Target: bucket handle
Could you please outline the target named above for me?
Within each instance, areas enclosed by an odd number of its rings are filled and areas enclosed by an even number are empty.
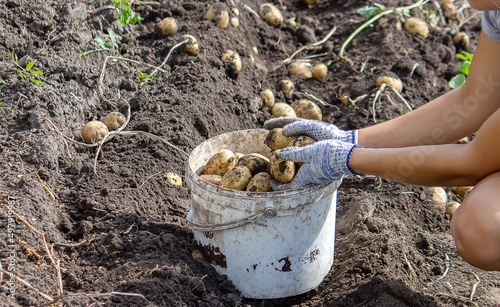
[[[264,211],[244,218],[226,223],[216,224],[200,224],[196,223],[189,219],[189,215],[185,220],[190,224],[192,229],[196,230],[207,231],[218,231],[230,229],[242,226],[259,220],[266,217],[272,217],[276,215],[276,210],[271,207],[267,207]]]

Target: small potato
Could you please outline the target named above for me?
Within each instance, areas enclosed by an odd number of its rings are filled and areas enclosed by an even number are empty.
[[[452,1],[440,1],[440,5],[444,16],[448,19],[453,20],[458,20],[458,12],[457,8],[453,3]]]
[[[275,117],[297,117],[295,110],[289,104],[279,102],[281,103],[275,103],[271,109],[271,114]]]
[[[434,203],[436,209],[442,212],[445,212],[446,208],[447,200],[447,194],[445,190],[443,188],[439,187],[434,187],[432,188],[431,189],[433,194],[432,195],[432,199]]]
[[[174,35],[177,31],[178,28],[177,23],[175,19],[170,17],[167,17],[160,21],[158,25],[157,26],[158,29],[162,35],[170,36]]]
[[[449,215],[450,219],[452,218],[455,212],[461,204],[457,202],[453,201],[451,202],[450,202],[446,209],[446,214]]]
[[[193,56],[195,56],[198,54],[199,50],[199,45],[197,40],[194,36],[187,34],[182,37],[184,41],[185,40],[188,39],[188,42],[183,45],[180,49],[183,51],[184,51]]]
[[[275,150],[271,156],[270,163],[269,172],[273,179],[279,182],[284,184],[288,183],[292,180],[295,175],[296,166],[294,162],[282,159],[278,157],[279,150]]]
[[[239,18],[237,17],[232,17],[230,20],[231,25],[236,28],[238,28],[239,24]]]
[[[466,49],[469,45],[470,41],[470,39],[467,33],[463,32],[459,32],[453,36],[453,42],[456,48],[462,49]]]
[[[260,97],[262,98],[263,102],[263,107],[272,108],[275,102],[275,98],[274,94],[271,89],[266,89],[260,93]]]
[[[122,126],[126,121],[126,119],[124,115],[119,112],[110,112],[103,120],[103,122],[107,127],[109,131],[115,130]]]
[[[182,178],[177,174],[172,172],[168,172],[164,174],[164,178],[173,185],[180,186],[182,186]]]
[[[390,76],[382,76],[377,78],[376,83],[377,87],[379,87],[383,85],[381,84],[386,84],[390,90],[396,91],[400,93],[402,93],[401,92],[403,88],[403,84],[401,80],[399,78]]]
[[[288,74],[290,77],[297,78],[311,78],[312,76],[312,66],[310,63],[301,61],[297,61],[292,63],[288,66]]]
[[[321,121],[322,119],[322,112],[320,108],[313,102],[309,100],[303,99],[296,102],[292,103],[291,107],[293,108],[295,112],[297,117],[301,118],[310,119]]]
[[[271,190],[270,183],[271,176],[268,173],[264,172],[260,172],[255,175],[250,181],[247,185],[246,190],[246,191],[251,192],[267,192]]]
[[[265,3],[260,6],[259,12],[259,16],[265,21],[269,24],[275,26],[279,26],[283,21],[283,17],[281,11],[271,3]]]
[[[236,165],[236,161],[234,153],[230,150],[226,149],[222,149],[209,159],[207,163],[204,168],[203,174],[214,174],[222,176]]]
[[[291,94],[295,88],[294,83],[291,81],[287,79],[284,79],[280,81],[279,82],[276,86],[277,91],[286,93],[287,94]]]
[[[411,17],[406,20],[404,27],[412,36],[420,35],[422,38],[426,39],[429,35],[429,29],[426,22],[423,20],[419,18],[415,17]]]
[[[223,176],[212,174],[203,174],[199,177],[206,181],[212,184],[219,186],[221,185],[222,177]]]
[[[229,15],[224,4],[219,2],[217,2],[213,4],[215,5],[211,5],[206,13],[203,18],[210,21],[214,20],[216,23],[217,27],[221,29],[225,29],[228,26],[229,22]]]
[[[265,144],[266,145],[274,151],[287,147],[293,139],[291,137],[285,136],[282,132],[283,128],[275,128],[270,130],[264,142]]]
[[[317,80],[323,79],[326,75],[328,71],[328,67],[324,64],[321,63],[316,65],[312,68],[312,77]]]
[[[462,198],[463,198],[475,187],[471,186],[460,186],[462,187],[457,187],[453,189],[454,193]]]
[[[305,135],[299,135],[301,136],[296,136],[292,138],[292,141],[285,147],[302,147],[310,145],[316,142],[317,140],[309,136]]]
[[[233,64],[236,66],[236,70],[239,71],[241,70],[242,64],[239,54],[231,50],[227,50],[222,54],[221,59],[224,62],[228,62]]]
[[[257,153],[252,153],[243,156],[238,160],[237,165],[238,166],[245,166],[251,171],[252,175],[254,175],[258,173],[266,171],[269,165],[270,160],[266,157],[261,154]]]
[[[320,0],[303,0],[302,2],[308,6],[310,8],[314,6],[320,2]]]
[[[98,142],[102,140],[104,137],[109,131],[107,127],[103,122],[99,121],[91,121],[85,125],[81,132],[81,135],[83,139],[86,143],[93,144]]]
[[[245,166],[235,166],[226,173],[222,178],[221,183],[221,187],[231,189],[244,191],[246,188],[252,177],[250,170]]]

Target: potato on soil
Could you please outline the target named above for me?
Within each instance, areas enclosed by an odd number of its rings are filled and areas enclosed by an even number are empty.
[[[297,61],[292,63],[288,66],[288,74],[290,77],[297,78],[311,78],[312,76],[312,66],[310,63],[301,61]]]
[[[203,174],[199,177],[206,181],[212,184],[219,186],[221,185],[222,177],[223,176],[212,174]]]
[[[462,187],[457,187],[453,189],[454,193],[462,198],[463,198],[475,187],[471,186],[460,186]]]
[[[376,86],[379,87],[383,85],[381,84],[386,84],[390,90],[394,90],[400,93],[402,93],[401,92],[403,88],[403,84],[401,80],[399,78],[390,76],[381,76],[377,78],[376,82]]]
[[[222,176],[236,165],[236,159],[234,154],[231,150],[227,149],[222,149],[209,159],[207,163],[204,168],[203,174],[214,174]]]
[[[164,174],[164,178],[169,182],[174,185],[178,186],[182,186],[182,178],[177,174],[172,172],[168,172]]]
[[[262,97],[263,103],[263,107],[271,108],[274,104],[275,102],[275,97],[273,92],[269,89],[264,89],[260,94],[261,99]]]
[[[106,125],[109,131],[115,130],[122,126],[126,121],[126,117],[122,114],[119,112],[111,112],[104,118],[102,122]]]
[[[282,159],[278,156],[279,150],[273,151],[270,161],[269,172],[273,179],[279,182],[284,184],[288,183],[292,180],[295,175],[296,167],[295,162]]]
[[[453,36],[453,42],[456,48],[462,49],[466,49],[469,46],[470,40],[469,36],[464,32],[459,32]]]
[[[271,114],[275,117],[297,117],[295,110],[294,110],[290,104],[279,102],[281,103],[275,103],[271,109]]]
[[[293,139],[291,137],[285,136],[282,132],[283,128],[272,128],[268,133],[264,142],[265,144],[266,145],[274,151],[287,147]]]
[[[446,208],[447,200],[447,194],[445,190],[443,188],[439,187],[434,187],[432,188],[431,189],[433,194],[432,195],[432,199],[434,203],[436,209],[442,212],[445,212]]]
[[[268,167],[270,160],[266,157],[261,154],[257,153],[251,153],[243,156],[238,160],[237,165],[238,166],[245,166],[251,171],[252,175],[254,175],[258,173],[266,171]]]
[[[158,29],[162,35],[170,36],[174,35],[177,31],[178,28],[177,23],[175,19],[170,17],[167,17],[160,21],[157,26]]]
[[[410,34],[414,36],[418,35],[423,36],[421,37],[425,39],[429,36],[429,29],[426,22],[423,20],[417,17],[411,17],[406,20],[405,24],[405,28]]]
[[[226,173],[222,178],[220,186],[225,188],[244,191],[252,178],[250,170],[245,166],[235,166]]]
[[[267,173],[265,172],[262,172],[258,173],[251,179],[246,188],[246,191],[251,192],[267,192],[271,190],[270,183],[271,176]]]
[[[199,50],[199,45],[197,40],[194,36],[187,34],[182,37],[183,41],[184,40],[188,39],[188,42],[184,44],[184,45],[180,47],[181,50],[186,52],[191,55],[195,56],[198,54]]]
[[[326,75],[328,71],[328,67],[324,64],[321,63],[316,65],[312,68],[312,77],[317,80],[323,79]]]
[[[222,54],[221,59],[224,62],[228,62],[233,64],[236,66],[236,70],[239,71],[241,70],[242,64],[239,54],[234,51],[230,50],[227,50]]]
[[[259,16],[265,21],[269,24],[275,26],[279,26],[283,21],[283,17],[281,11],[271,3],[265,3],[260,6],[259,12]]]
[[[217,2],[210,6],[203,18],[210,21],[215,21],[218,28],[223,29],[224,29],[228,26],[229,22],[229,15],[224,4],[219,2]]]
[[[236,28],[238,28],[239,24],[239,18],[237,17],[232,17],[230,20],[231,25]]]
[[[451,202],[450,202],[446,209],[446,214],[449,215],[450,219],[452,218],[455,212],[461,204],[457,202],[453,201]]]
[[[99,121],[91,121],[85,125],[81,132],[82,137],[85,142],[91,144],[96,143],[102,140],[104,137],[109,131],[107,127],[103,122]]]
[[[291,81],[287,79],[282,79],[284,80],[279,81],[277,85],[276,86],[277,91],[281,92],[290,93],[295,89],[294,83]]]
[[[320,0],[303,0],[302,2],[308,6],[310,8],[314,6],[320,2]]]
[[[322,119],[322,112],[320,108],[313,102],[309,100],[303,99],[296,102],[292,103],[291,107],[293,108],[295,112],[297,117],[301,118],[310,119],[321,121]]]

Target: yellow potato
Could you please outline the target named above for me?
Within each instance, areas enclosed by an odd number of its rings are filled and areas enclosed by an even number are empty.
[[[273,179],[281,183],[285,184],[290,182],[295,175],[296,167],[295,162],[282,159],[277,155],[280,150],[275,150],[271,156],[270,163],[269,172]]]
[[[236,70],[239,71],[241,70],[242,64],[239,54],[231,50],[227,50],[222,54],[221,59],[224,62],[228,62],[232,63],[236,66]]]
[[[316,142],[317,140],[309,136],[305,135],[301,135],[299,136],[293,137],[291,142],[286,146],[289,147],[302,147],[310,145]]]
[[[322,119],[322,112],[320,108],[313,102],[309,100],[303,99],[297,102],[293,103],[292,103],[291,107],[293,108],[295,112],[297,117],[308,119],[318,120],[321,121]]]
[[[195,56],[198,54],[199,50],[199,45],[197,40],[194,36],[187,34],[182,37],[183,40],[188,40],[187,43],[186,43],[180,47],[180,50],[184,51],[193,56]]]
[[[172,172],[168,172],[164,174],[164,178],[168,180],[167,181],[174,185],[181,186],[182,186],[182,178],[177,174]]]
[[[206,174],[214,174],[222,176],[228,171],[236,165],[236,159],[234,153],[230,150],[226,149],[222,149],[209,159],[209,160],[205,166],[203,173]]]
[[[96,143],[102,140],[104,137],[109,131],[107,127],[103,122],[99,121],[91,121],[85,125],[81,132],[82,137],[85,142],[91,144]]]
[[[324,64],[321,63],[316,65],[312,68],[312,77],[317,80],[323,79],[326,75],[328,71],[328,67]]]
[[[453,201],[451,202],[450,202],[446,209],[446,214],[449,215],[450,219],[452,218],[455,212],[461,204],[457,202]]]
[[[221,185],[222,177],[223,176],[212,174],[203,174],[199,177],[206,181],[212,184],[219,186]]]
[[[284,148],[288,146],[292,140],[292,138],[284,135],[282,132],[283,128],[274,128],[269,131],[264,142],[265,144],[266,145],[274,151],[280,149]]]
[[[463,198],[475,187],[472,186],[460,186],[462,187],[457,187],[453,189],[454,193],[458,195]]]
[[[235,166],[226,173],[222,178],[221,183],[221,187],[231,189],[244,191],[247,185],[250,181],[252,177],[250,170],[245,166]]]
[[[216,4],[210,6],[208,10],[204,16],[204,19],[211,21],[213,20],[215,21],[218,28],[223,29],[227,27],[229,23],[229,15],[225,7],[222,3],[217,2]]]
[[[447,194],[445,190],[443,188],[439,187],[432,187],[431,189],[433,193],[432,195],[432,199],[434,203],[436,209],[442,212],[445,212],[446,208],[447,200]]]
[[[237,166],[245,166],[251,171],[252,175],[253,175],[260,172],[264,172],[267,168],[270,162],[268,158],[258,153],[253,153],[242,156],[239,160],[238,159]]]
[[[422,38],[426,39],[429,35],[429,29],[426,22],[423,20],[419,18],[415,17],[411,17],[406,20],[404,27],[412,36],[420,35]]]
[[[126,121],[126,117],[122,114],[119,112],[110,112],[103,120],[103,122],[107,127],[109,131],[115,130],[122,126]]]
[[[381,76],[377,78],[376,83],[377,87],[379,87],[383,84],[386,84],[389,89],[393,91],[401,92],[403,88],[403,86],[402,82],[399,78],[391,76]]]
[[[160,22],[157,27],[162,35],[170,36],[174,35],[177,31],[178,28],[177,23],[175,19],[170,17],[167,17],[160,21]]]
[[[278,91],[288,93],[294,92],[293,91],[295,87],[293,82],[287,79],[283,79],[281,80],[280,80],[276,87]]]
[[[236,164],[237,164],[239,160],[243,155],[244,157],[244,154],[239,152],[235,152],[237,153],[233,153],[235,154]]]
[[[271,109],[271,114],[275,117],[297,117],[295,110],[288,104],[287,103],[279,102],[280,103],[275,103]]]
[[[274,94],[271,89],[266,89],[261,92],[260,95],[263,101],[263,107],[272,108],[275,102],[275,98]]]
[[[292,63],[288,66],[288,75],[294,78],[311,78],[312,76],[312,66],[310,63],[301,61],[297,61]]]
[[[264,172],[260,172],[255,175],[250,181],[247,185],[246,190],[246,191],[253,192],[267,192],[271,190],[270,183],[271,176],[268,173]]]
[[[283,21],[283,17],[281,11],[271,3],[265,3],[260,6],[259,12],[259,16],[265,21],[269,24],[275,26],[279,26]]]
[[[464,49],[468,47],[470,42],[470,39],[467,33],[463,32],[458,32],[458,33],[454,35],[453,40],[455,47],[459,48]]]

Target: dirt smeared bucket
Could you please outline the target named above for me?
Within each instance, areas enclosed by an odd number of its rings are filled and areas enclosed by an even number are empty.
[[[202,246],[205,257],[220,274],[224,274],[232,281],[243,297],[259,299],[281,298],[301,294],[318,286],[330,270],[334,257],[336,205],[336,192],[341,180],[324,185],[316,185],[297,190],[280,192],[250,192],[230,190],[213,185],[203,180],[198,176],[209,159],[221,149],[229,149],[234,152],[249,153],[260,153],[270,158],[271,151],[264,143],[268,130],[259,129],[233,132],[217,136],[202,143],[191,152],[186,169],[186,181],[191,191],[191,209],[187,218],[193,228],[196,241]]]

